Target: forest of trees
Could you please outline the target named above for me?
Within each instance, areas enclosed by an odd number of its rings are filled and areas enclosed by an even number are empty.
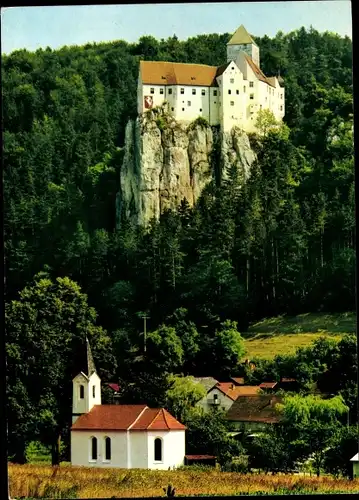
[[[214,365],[213,355],[220,370],[231,369],[238,348],[235,332],[246,329],[250,321],[271,315],[321,311],[346,311],[355,309],[355,240],[352,47],[350,38],[303,28],[291,33],[255,39],[261,50],[261,67],[266,75],[282,75],[286,90],[286,124],[290,134],[271,132],[261,139],[250,138],[258,156],[248,183],[240,188],[235,171],[219,186],[209,185],[193,209],[184,199],[177,212],[167,212],[148,228],[137,227],[124,219],[116,230],[116,195],[118,191],[126,122],[136,115],[136,94],[139,59],[164,60],[219,65],[226,61],[226,44],[231,34],[200,35],[181,42],[176,36],[160,41],[147,35],[133,45],[122,41],[32,52],[19,50],[2,57],[4,164],[4,225],[8,350],[11,452],[20,458],[25,434],[39,431],[39,420],[31,423],[25,416],[41,408],[37,415],[43,429],[53,428],[53,418],[62,430],[65,417],[59,408],[56,417],[46,411],[72,372],[69,353],[86,331],[92,341],[100,375],[108,380],[138,380],[138,387],[145,392],[148,370],[160,385],[163,371],[207,375]],[[68,364],[52,371],[36,369],[49,355],[36,348],[41,339]],[[143,352],[142,313],[148,314],[149,350],[153,342],[157,358],[150,367],[139,355]],[[68,296],[74,303],[65,319],[63,304]],[[76,329],[70,319],[79,313],[82,318]],[[32,393],[36,384],[43,389],[41,397]],[[45,384],[50,378],[54,391]],[[224,337],[231,347],[223,347]]]

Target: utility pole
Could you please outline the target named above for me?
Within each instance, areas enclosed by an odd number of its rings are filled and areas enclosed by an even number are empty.
[[[148,317],[145,313],[140,317],[144,320],[144,351],[146,354],[146,341],[147,337],[146,326],[146,320],[149,319],[149,315]]]

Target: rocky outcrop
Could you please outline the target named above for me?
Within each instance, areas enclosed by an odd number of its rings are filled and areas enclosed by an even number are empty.
[[[250,173],[250,167],[255,157],[250,147],[248,137],[238,129],[233,129],[231,133],[221,134],[217,128],[211,127],[203,121],[198,120],[189,125],[177,122],[163,110],[154,110],[139,117],[134,121],[129,121],[126,128],[124,157],[120,177],[120,188],[117,198],[117,217],[118,225],[122,215],[138,224],[147,225],[152,218],[158,219],[165,209],[176,209],[184,198],[192,206],[196,203],[206,185],[212,181],[224,178],[232,165],[236,166],[241,179],[246,180]]]

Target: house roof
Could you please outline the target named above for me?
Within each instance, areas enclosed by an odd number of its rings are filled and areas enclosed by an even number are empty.
[[[296,382],[298,381],[294,378],[282,378],[281,381],[283,383],[289,383]]]
[[[253,395],[251,396],[244,396],[236,399],[226,414],[226,419],[232,421],[275,423],[279,422],[281,420],[281,416],[277,411],[275,407],[277,403],[282,403],[283,399],[279,396],[265,395]]]
[[[353,456],[350,460],[351,461],[359,461],[359,453],[357,453],[357,454]]]
[[[140,61],[140,75],[143,84],[164,85],[182,85],[205,86],[217,86],[216,78],[218,69],[216,66],[212,66],[197,64],[180,63],[159,61]]]
[[[259,386],[236,386],[230,382],[220,382],[214,387],[221,391],[224,394],[234,401],[240,396],[250,395],[257,394],[259,390]]]
[[[238,385],[244,385],[245,382],[244,377],[231,377],[229,378],[233,381]]]
[[[70,430],[114,430],[118,431],[131,430],[136,430],[140,431],[149,430],[184,430],[186,427],[178,421],[164,409],[151,409],[144,405],[95,405],[89,412],[80,416],[72,426]]]
[[[194,377],[194,381],[201,384],[205,388],[207,392],[211,389],[217,384],[218,384],[218,380],[217,380],[212,377]]]
[[[107,384],[109,388],[110,388],[115,392],[119,392],[120,388],[118,384],[114,383],[109,383]]]
[[[269,85],[273,87],[275,87],[275,86],[271,81],[271,80],[267,78],[257,65],[253,62],[252,58],[246,54],[245,55],[245,59],[258,79]]]
[[[227,45],[253,44],[257,45],[251,36],[243,25],[243,23],[235,32],[229,41]]]
[[[276,387],[277,383],[278,382],[264,382],[259,385],[259,387],[262,389],[272,389]]]

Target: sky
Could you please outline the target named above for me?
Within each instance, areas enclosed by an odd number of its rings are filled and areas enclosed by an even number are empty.
[[[308,28],[312,25],[318,32],[331,31],[343,36],[352,34],[351,5],[350,0],[308,1],[208,3],[109,5],[83,5],[1,8],[1,52],[7,54],[18,49],[25,48],[32,51],[49,46],[54,49],[67,45],[81,45],[93,42],[123,40],[136,43],[141,36],[151,35],[158,39],[167,38],[175,34],[181,41],[198,34],[215,33],[233,33],[242,23],[253,36],[262,36],[266,34],[272,38],[280,30],[286,33],[302,27]]]

